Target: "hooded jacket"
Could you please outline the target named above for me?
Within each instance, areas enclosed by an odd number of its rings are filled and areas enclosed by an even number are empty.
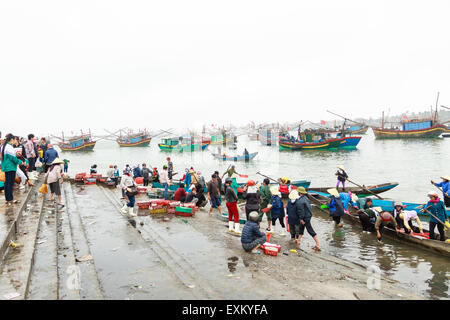
[[[291,225],[299,225],[300,223],[300,218],[298,214],[297,205],[297,200],[299,199],[293,200],[289,199],[286,209],[288,217],[288,224]]]
[[[251,211],[257,211],[259,210],[261,197],[259,192],[256,186],[249,186],[247,190],[243,192],[242,196],[245,201],[246,199],[246,204],[245,206],[246,210]]]
[[[307,197],[308,196],[301,196],[297,201],[297,212],[300,220],[302,220],[306,222],[310,221],[312,217],[312,210],[311,206],[310,201]]]

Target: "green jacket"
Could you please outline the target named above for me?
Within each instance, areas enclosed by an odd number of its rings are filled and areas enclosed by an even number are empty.
[[[6,153],[5,152],[3,161],[1,163],[1,170],[4,172],[17,171],[17,165],[21,164],[23,162],[16,157]]]
[[[262,199],[261,208],[262,209],[266,208],[271,201],[272,194],[271,194],[269,186],[265,185],[263,185],[260,189],[260,194]]]

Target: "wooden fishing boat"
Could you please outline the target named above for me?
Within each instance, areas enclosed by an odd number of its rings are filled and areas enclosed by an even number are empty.
[[[145,130],[137,133],[133,133],[131,132],[125,135],[122,135],[122,130],[120,130],[120,135],[116,140],[120,147],[145,147],[149,146],[150,142],[151,142],[152,138],[149,133]]]
[[[293,142],[289,140],[284,138],[280,138],[279,145],[280,150],[321,150],[334,148],[338,148],[342,141],[341,139],[328,139],[317,142]]]
[[[182,137],[178,138],[166,138],[162,139],[162,142],[158,144],[159,147],[161,151],[177,151],[182,152],[186,151],[189,152],[205,150],[208,146],[210,144],[204,143],[200,143],[187,140]]]
[[[255,152],[253,153],[249,153],[247,157],[243,155],[232,156],[228,156],[224,154],[213,154],[214,158],[221,160],[228,161],[248,161],[253,159],[258,153],[259,152]]]
[[[368,192],[364,189],[359,187],[348,187],[344,190],[346,191],[350,191],[360,197],[364,197],[369,196],[373,194],[379,194],[395,188],[399,184],[396,182],[392,182],[388,183],[385,183],[376,185],[372,185],[366,186],[366,190],[367,189],[373,193]],[[309,191],[321,192],[326,193],[328,189],[332,188],[336,188],[334,187],[320,187],[314,188],[308,188],[308,192]],[[338,188],[339,193],[340,192],[345,192],[341,189],[343,188]]]
[[[374,207],[381,207],[385,211],[393,212],[394,208],[394,204],[399,200],[395,200],[385,199],[383,200],[376,198],[371,197],[372,201]],[[420,211],[424,206],[424,204],[399,201],[404,206],[404,210],[412,210],[416,211],[418,215],[425,216],[429,217],[429,215]],[[325,192],[316,191],[312,191],[322,197],[330,198],[330,195]],[[362,196],[357,196],[361,199],[358,199],[358,204],[362,208],[366,201]],[[450,211],[446,210],[447,217],[450,217]]]
[[[358,136],[345,136],[347,137],[339,138],[337,139],[341,140],[341,144],[337,147],[340,148],[351,149],[356,147],[359,143],[362,137]]]
[[[92,136],[90,131],[90,129],[88,134],[84,134],[81,130],[81,135],[77,136],[73,136],[68,138],[64,138],[64,133],[62,133],[62,139],[60,138],[62,141],[57,143],[57,144],[62,151],[91,151],[95,148],[96,141],[92,140]]]
[[[401,138],[405,139],[414,138],[437,138],[448,128],[444,125],[439,123],[433,119],[429,119],[424,119],[402,120],[401,123],[401,128],[393,128],[389,129],[385,129],[382,121],[382,128],[375,127],[371,127],[375,135],[376,139],[396,139]]]
[[[423,237],[411,235],[404,233],[398,233],[393,229],[386,227],[383,230],[383,235],[395,240],[396,240],[415,245],[423,248],[446,256],[450,256],[450,244],[443,241],[433,240],[427,239]],[[312,204],[320,208],[321,205],[326,204],[331,200],[328,197],[322,194],[316,193],[308,193],[308,197]],[[357,209],[350,206],[349,208],[349,212],[342,216],[344,220],[353,224],[361,225],[359,218],[357,214]],[[328,213],[329,215],[329,210],[325,209],[320,209],[324,213]],[[424,228],[424,232],[426,233],[429,231]],[[373,222],[372,227],[373,229]]]

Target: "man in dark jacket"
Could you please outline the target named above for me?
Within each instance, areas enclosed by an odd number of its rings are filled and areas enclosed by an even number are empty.
[[[220,204],[220,188],[218,182],[218,180],[216,174],[213,174],[212,177],[211,181],[209,181],[207,185],[208,197],[209,200],[211,205],[209,212],[210,216],[212,213],[213,208],[217,208],[219,212],[219,215],[222,215]]]
[[[53,148],[53,144],[48,144],[47,149],[44,154],[45,171],[46,173],[48,169],[51,165],[53,161],[57,158],[59,158],[59,155],[57,151]]]
[[[148,167],[147,169],[146,163],[143,163],[142,165],[142,169],[141,171],[143,179],[143,184],[144,186],[148,186],[151,176],[151,171]]]
[[[259,192],[253,180],[249,180],[243,191],[242,198],[247,201],[246,202],[245,208],[247,220],[249,220],[249,216],[250,212],[254,211],[258,212],[260,207],[261,197]],[[258,221],[261,221],[262,217],[261,219]]]
[[[246,223],[243,229],[241,239],[242,247],[246,252],[250,252],[256,254],[260,254],[260,251],[257,249],[266,242],[266,235],[259,230],[259,216],[258,212],[254,211],[249,214],[249,218]]]
[[[299,187],[297,190],[299,194],[299,198],[296,202],[298,216],[300,220],[299,235],[297,239],[297,243],[300,249],[301,239],[304,233],[304,229],[306,228],[309,234],[312,236],[316,243],[316,246],[312,249],[320,251],[320,247],[317,235],[312,227],[311,222],[312,214],[312,210],[309,198],[307,197],[307,193],[304,187]]]
[[[299,198],[299,194],[297,190],[292,190],[289,195],[289,199],[286,207],[286,211],[288,216],[288,219],[289,231],[291,235],[291,241],[295,240],[298,238],[300,225],[300,219],[298,215],[297,204],[297,199]]]

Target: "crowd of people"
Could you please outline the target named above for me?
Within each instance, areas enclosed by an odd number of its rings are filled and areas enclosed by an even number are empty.
[[[17,185],[19,190],[23,190],[27,186],[33,186],[32,181],[36,179],[39,174],[38,170],[45,173],[44,181],[49,183],[51,191],[49,200],[53,200],[55,193],[58,198],[59,205],[63,206],[61,202],[61,193],[59,185],[62,181],[63,172],[67,173],[69,160],[60,160],[58,152],[54,149],[52,144],[47,142],[46,138],[37,139],[34,134],[30,133],[27,138],[16,136],[9,132],[4,138],[0,139],[0,165],[1,169],[0,178],[0,192],[4,193],[7,207],[19,202],[19,200],[14,198],[14,186]],[[61,165],[64,165],[62,169]]]

